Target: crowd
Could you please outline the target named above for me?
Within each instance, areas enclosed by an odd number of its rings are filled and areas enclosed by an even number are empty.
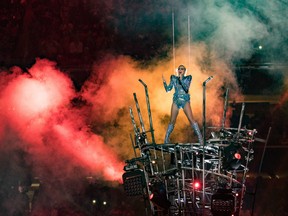
[[[0,53],[1,65],[20,65],[33,61],[35,57],[44,57],[58,62],[63,65],[83,65],[89,62],[97,55],[99,51],[107,48],[112,41],[113,35],[107,27],[107,23],[104,23],[102,13],[106,13],[105,8],[107,7],[99,8],[95,7],[91,9],[87,1],[70,1],[62,0],[42,1],[40,5],[38,1],[32,0],[20,1],[22,0],[8,0],[1,2],[0,13]]]

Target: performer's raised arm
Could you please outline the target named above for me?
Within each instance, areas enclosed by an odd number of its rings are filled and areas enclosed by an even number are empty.
[[[171,91],[173,87],[172,81],[173,77],[173,75],[171,75],[169,84],[167,86],[167,83],[163,75],[162,74],[162,78],[164,86],[166,92]]]

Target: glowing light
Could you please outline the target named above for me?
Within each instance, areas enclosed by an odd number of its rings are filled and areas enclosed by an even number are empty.
[[[239,160],[241,159],[241,153],[240,155],[237,151],[234,155],[235,158]]]
[[[106,205],[108,203],[105,201],[103,201],[103,205]]]
[[[196,190],[201,188],[201,185],[199,181],[194,181],[193,184],[192,184],[194,189],[196,189]]]
[[[200,183],[196,182],[195,184],[194,182],[194,187],[197,188],[201,187],[200,186]]]
[[[96,204],[97,201],[94,199],[92,201],[93,204]]]

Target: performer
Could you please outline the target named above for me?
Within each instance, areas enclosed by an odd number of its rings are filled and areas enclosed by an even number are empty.
[[[180,109],[182,108],[184,112],[190,123],[190,124],[197,136],[200,144],[203,144],[203,138],[198,125],[196,121],[194,120],[192,111],[190,103],[190,97],[189,90],[192,79],[192,75],[185,76],[186,69],[184,65],[179,65],[178,70],[178,76],[172,75],[171,74],[169,86],[166,82],[166,81],[163,75],[162,76],[163,81],[166,92],[171,91],[174,86],[175,92],[173,96],[173,102],[171,107],[171,111],[170,122],[167,129],[165,137],[164,143],[168,143],[170,142],[169,138],[174,128],[175,123]]]

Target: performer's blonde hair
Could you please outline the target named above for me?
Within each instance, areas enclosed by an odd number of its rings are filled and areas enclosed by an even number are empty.
[[[178,74],[178,69],[179,67],[183,67],[185,70],[184,76],[185,75],[187,74],[187,68],[182,64],[180,64],[175,70],[176,74]]]

